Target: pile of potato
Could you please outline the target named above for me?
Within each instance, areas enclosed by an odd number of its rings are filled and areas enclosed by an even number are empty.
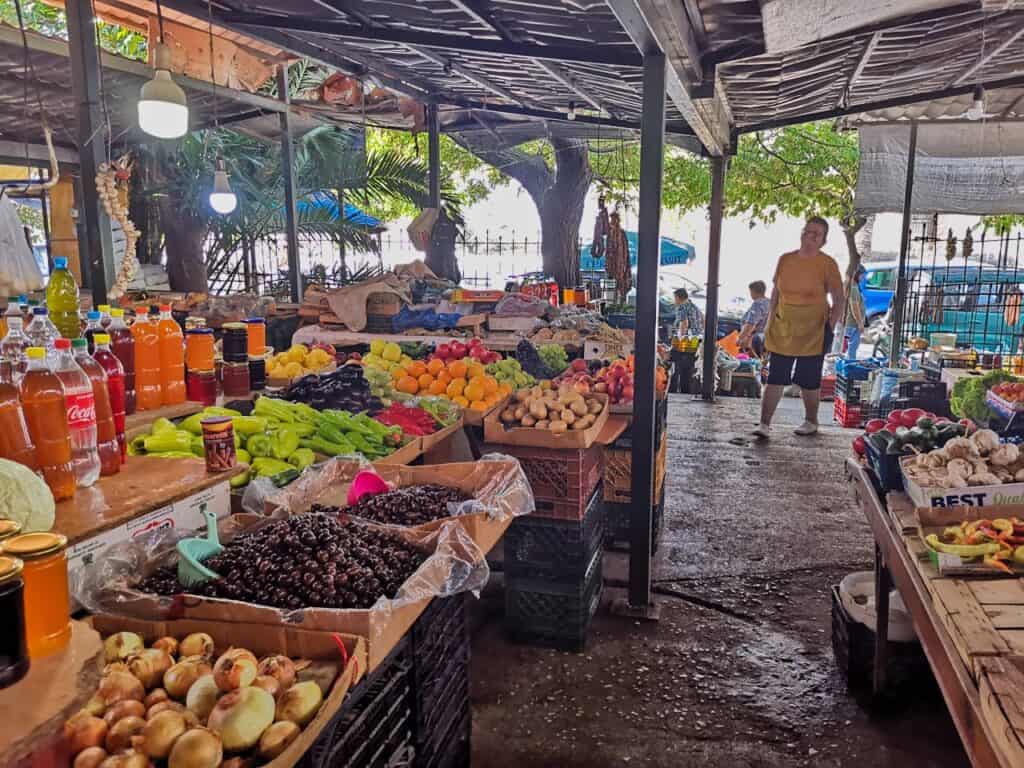
[[[500,421],[508,428],[533,428],[547,430],[558,435],[569,430],[584,430],[594,424],[605,408],[605,401],[602,397],[582,392],[569,382],[562,383],[555,391],[547,380],[536,386],[516,391],[511,402],[500,414]]]

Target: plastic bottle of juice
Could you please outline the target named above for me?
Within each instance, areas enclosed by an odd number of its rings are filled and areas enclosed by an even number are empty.
[[[0,457],[23,464],[34,470],[37,469],[36,453],[30,437],[21,404],[18,387],[11,375],[11,369],[6,365],[0,367]],[[22,322],[20,316],[16,320]]]
[[[50,358],[53,348],[53,343],[61,334],[50,319],[46,308],[37,306],[33,310],[33,316],[25,331],[30,346],[39,346],[45,348]]]
[[[72,342],[74,360],[90,380],[95,404],[96,434],[96,443],[100,461],[100,476],[107,476],[119,473],[121,462],[121,449],[109,394],[107,377],[104,367],[89,354],[86,339],[77,339]]]
[[[109,304],[100,304],[97,308],[101,315],[100,322],[101,327],[105,330],[107,330],[112,322],[111,307]]]
[[[184,360],[184,337],[180,326],[172,317],[170,305],[160,305],[160,319],[158,325],[160,352],[162,398],[163,405],[181,404],[186,398]]]
[[[55,342],[57,356],[54,371],[64,387],[67,426],[71,437],[72,453],[72,463],[78,487],[87,487],[93,485],[99,477],[101,465],[97,447],[96,406],[91,379],[77,363],[71,353],[71,340],[62,338]]]
[[[159,338],[156,323],[152,322],[145,308],[141,306],[137,311],[136,319],[130,330],[135,342],[135,380],[136,402],[137,410],[152,410],[161,407],[162,398]]]
[[[67,267],[67,258],[58,256],[54,261],[54,270],[51,274],[46,289],[46,303],[50,313],[52,321],[63,337],[70,339],[80,337],[79,304],[79,289],[74,277]]]
[[[115,431],[121,454],[121,464],[126,461],[125,414],[125,376],[123,367],[120,361],[110,349],[110,335],[101,333],[95,335],[96,349],[92,357],[103,367],[107,377],[107,390],[115,427]]]
[[[124,320],[124,310],[116,308],[111,311],[112,322],[108,332],[110,336],[110,350],[122,365],[124,377],[125,397],[125,415],[132,415],[136,409],[135,354],[135,340],[131,331]]]
[[[74,496],[76,484],[75,474],[71,462],[71,443],[63,385],[60,380],[49,368],[46,361],[46,350],[41,347],[31,347],[27,350],[28,368],[19,388],[20,396],[30,436],[35,446],[36,463],[57,502]]]
[[[0,343],[0,367],[10,371],[11,379],[16,386],[27,369],[27,359],[25,352],[28,345],[27,339],[22,329],[22,318],[18,316],[8,317],[8,330],[6,335]]]
[[[83,333],[88,343],[88,348],[91,355],[95,347],[94,335],[98,333],[105,332],[101,325],[101,313],[95,309],[87,313],[87,322]]]

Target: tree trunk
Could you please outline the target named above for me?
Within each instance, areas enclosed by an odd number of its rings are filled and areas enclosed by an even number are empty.
[[[867,222],[867,218],[860,216],[856,216],[851,219],[842,221],[841,225],[848,250],[849,262],[846,274],[848,282],[856,272],[861,262],[861,253],[858,246],[858,234]]]
[[[208,292],[207,270],[205,262],[204,243],[207,233],[207,227],[202,220],[175,209],[168,197],[161,200],[161,218],[163,225],[167,255],[167,272],[171,290],[181,292]]]
[[[548,187],[538,208],[541,222],[543,270],[553,277],[560,287],[575,287],[579,282],[579,230],[586,196],[593,177],[587,144],[574,141],[554,138],[550,140],[555,151],[557,168],[554,183]]]
[[[461,276],[455,252],[455,243],[457,232],[456,224],[442,211],[432,231],[427,254],[424,260],[425,265],[429,268],[440,278],[450,280],[456,284],[460,282]]]

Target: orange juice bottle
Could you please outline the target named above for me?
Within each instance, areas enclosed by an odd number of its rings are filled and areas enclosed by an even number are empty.
[[[136,404],[138,410],[152,410],[161,407],[162,398],[161,385],[161,373],[159,339],[156,323],[152,322],[145,307],[138,307],[135,322],[131,327],[131,333],[135,340]]]
[[[37,465],[57,502],[75,496],[76,479],[72,463],[72,449],[63,384],[57,375],[50,370],[46,362],[46,350],[40,347],[30,347],[27,351],[29,366],[20,383],[20,395],[30,436],[35,446]]]
[[[23,464],[33,470],[37,469],[35,449],[31,441],[20,400],[18,386],[14,383],[13,368],[0,366],[0,457]]]
[[[160,317],[158,326],[162,398],[163,405],[181,404],[186,398],[184,359],[184,339],[182,329],[172,317],[170,305],[160,305]]]

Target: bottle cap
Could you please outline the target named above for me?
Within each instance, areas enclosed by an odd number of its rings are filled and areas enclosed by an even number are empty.
[[[110,338],[109,334],[99,333],[93,336],[94,341],[97,345],[108,344],[110,343]]]
[[[56,257],[54,260],[54,265],[56,269],[67,269],[67,257]]]
[[[109,313],[111,308],[109,304],[99,304],[98,307],[99,312],[104,313]]]
[[[37,306],[33,308],[33,314],[36,316],[44,316],[48,314],[47,307],[43,307]]]
[[[54,341],[54,345],[56,349],[61,350],[66,350],[70,349],[71,345],[71,340],[64,338],[59,338]]]
[[[82,338],[77,338],[73,340],[72,339],[71,344],[72,348],[76,349],[86,348],[88,344],[87,340]]]
[[[99,320],[101,316],[101,312],[94,310],[90,310],[92,311],[87,312],[87,320]]]
[[[27,296],[24,294],[20,294],[18,297],[18,302],[21,304],[25,304],[27,301]]]
[[[26,351],[27,357],[31,359],[41,359],[45,358],[46,352],[45,348],[39,347],[29,347]]]
[[[123,318],[124,314],[124,310],[119,308],[115,308],[110,310],[111,318]]]

